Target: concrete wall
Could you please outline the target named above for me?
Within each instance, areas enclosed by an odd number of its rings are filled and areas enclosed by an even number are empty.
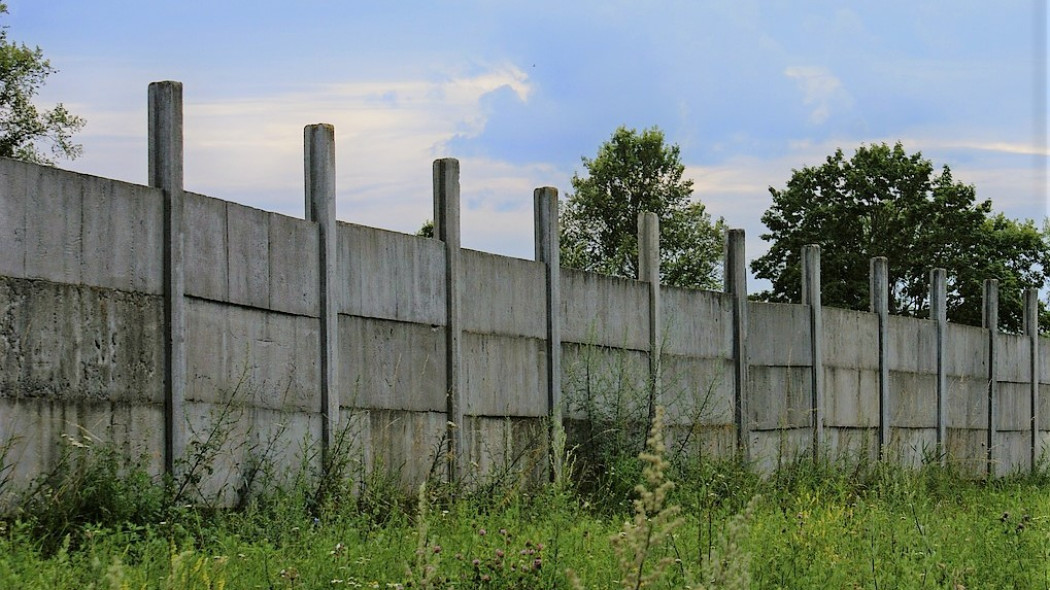
[[[876,314],[823,308],[815,325],[808,305],[746,302],[746,332],[738,333],[732,295],[660,286],[463,249],[452,266],[443,242],[341,222],[334,225],[334,270],[325,275],[318,220],[296,219],[189,192],[183,193],[184,313],[185,376],[176,405],[164,378],[167,363],[165,191],[0,159],[0,437],[14,480],[23,484],[54,466],[65,438],[112,442],[157,473],[164,469],[165,429],[176,429],[186,440],[177,464],[186,470],[206,449],[215,472],[202,478],[195,492],[231,504],[244,489],[265,485],[260,465],[279,465],[277,477],[320,472],[323,442],[352,454],[355,467],[386,470],[408,485],[428,477],[447,478],[450,443],[461,436],[468,478],[546,477],[551,400],[559,400],[570,423],[643,425],[651,391],[666,408],[673,451],[704,456],[730,456],[743,440],[753,462],[764,471],[812,451],[816,439],[832,457],[877,457],[880,426],[880,341]],[[889,454],[912,465],[938,457],[936,322],[890,316],[884,352],[889,373]],[[983,474],[988,462],[989,331],[949,324],[945,335],[946,457],[970,473]],[[998,473],[1031,468],[1029,337],[996,336],[996,410],[991,458]],[[323,279],[334,285],[334,382],[339,430],[325,442]],[[1050,347],[1040,343],[1037,457],[1050,442]],[[738,349],[745,351],[746,383],[736,384]],[[814,365],[821,367],[823,396],[814,396]],[[461,403],[462,423],[451,424],[454,402]],[[548,343],[551,322],[559,327],[560,339]],[[556,287],[555,307],[548,318],[547,298]],[[737,394],[747,402],[745,416],[736,411]],[[452,291],[460,311],[450,316]],[[562,370],[548,382],[548,366]]]
[[[156,190],[4,159],[0,164],[0,445],[9,447],[5,459],[15,482],[26,482],[55,464],[63,444],[108,440],[155,472],[161,470],[164,424],[161,270],[162,200]]]

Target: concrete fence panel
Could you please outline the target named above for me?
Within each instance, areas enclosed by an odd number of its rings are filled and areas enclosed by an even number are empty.
[[[395,232],[340,222],[338,226],[337,278],[344,287],[338,290],[337,307],[341,314],[442,326],[446,323],[445,309],[446,305],[444,248],[439,241]]]
[[[566,342],[647,351],[649,343],[648,314],[648,287],[646,283],[628,279],[604,276],[592,273],[563,268],[561,274],[561,309],[562,341]]]

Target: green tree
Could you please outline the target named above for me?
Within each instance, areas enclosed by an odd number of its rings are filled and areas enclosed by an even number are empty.
[[[574,191],[563,204],[561,234],[561,260],[564,266],[630,278],[637,277],[637,214],[642,211],[654,212],[660,220],[661,278],[663,283],[682,287],[719,288],[725,223],[720,219],[714,223],[701,202],[691,200],[693,181],[683,178],[684,169],[678,145],[665,145],[663,133],[656,127],[640,132],[620,126],[608,142],[603,143],[594,159],[582,158],[588,176],[574,175],[571,181]]]
[[[31,48],[23,44],[13,43],[8,40],[7,25],[0,28],[0,156],[53,165],[53,161],[41,149],[41,145],[48,145],[51,156],[75,159],[81,152],[81,146],[72,142],[72,136],[83,127],[85,120],[70,113],[61,103],[49,110],[36,108],[32,100],[49,75],[56,71],[38,47]],[[6,4],[0,2],[0,14],[8,13]]]
[[[769,232],[760,237],[772,243],[769,252],[751,263],[756,277],[770,280],[773,288],[759,296],[770,301],[798,301],[800,297],[800,250],[804,244],[821,245],[822,301],[829,305],[865,311],[869,306],[869,258],[882,255],[889,259],[891,312],[928,318],[928,272],[936,266],[948,270],[947,312],[950,321],[980,326],[982,319],[983,279],[996,278],[1000,281],[1000,327],[1017,332],[1022,326],[1022,288],[1044,286],[1050,266],[1050,239],[1030,221],[1019,222],[992,212],[991,200],[977,201],[975,187],[954,181],[947,165],[937,174],[931,162],[918,153],[908,155],[899,142],[892,147],[885,144],[860,147],[848,161],[840,148],[823,165],[795,170],[784,189],[769,188],[774,203],[761,217]]]

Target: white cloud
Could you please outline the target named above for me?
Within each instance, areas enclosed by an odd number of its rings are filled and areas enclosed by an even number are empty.
[[[818,125],[823,123],[830,117],[833,106],[842,106],[847,107],[852,105],[852,99],[843,87],[841,81],[825,68],[810,66],[790,66],[785,69],[784,73],[787,77],[795,80],[803,92],[803,105],[814,107],[810,114],[810,122]]]
[[[449,155],[447,145],[454,137],[472,137],[484,131],[488,116],[481,99],[492,92],[509,88],[519,100],[527,101],[533,89],[526,73],[512,64],[498,64],[467,75],[448,75],[440,79],[371,80],[318,86],[298,92],[195,101],[189,85],[184,91],[185,182],[187,189],[261,208],[302,216],[303,167],[302,152],[304,125],[320,122],[334,124],[336,131],[338,215],[341,219],[404,231],[415,231],[431,214],[431,160]],[[146,157],[145,100],[142,105],[126,109],[92,110],[90,104],[76,105],[91,124],[79,138],[85,146],[85,157],[69,167],[141,183],[145,180]],[[464,186],[465,193],[522,185],[544,175],[526,167],[515,172],[497,162],[479,158],[463,165],[465,177],[482,179],[481,185]]]

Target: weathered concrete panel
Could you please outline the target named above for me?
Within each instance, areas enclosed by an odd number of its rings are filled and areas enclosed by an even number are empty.
[[[215,301],[229,301],[229,282],[226,202],[194,193],[186,192],[184,203],[184,218],[185,294]]]
[[[548,460],[546,441],[547,435],[546,421],[534,418],[498,418],[467,416],[466,421],[465,442],[467,446],[470,476],[474,485],[497,481],[509,484],[517,483],[521,485],[535,484],[546,480]]]
[[[845,368],[879,370],[879,360],[878,315],[871,313],[823,307],[822,312],[824,366]],[[827,388],[829,396],[833,390],[828,383]],[[877,398],[877,388],[875,394]]]
[[[83,177],[83,212],[81,281],[86,285],[140,292],[159,295],[163,293],[163,198],[161,190],[93,177]]]
[[[782,366],[806,366],[811,364],[811,339],[808,307],[795,304],[784,304],[748,302],[748,342],[751,365]]]
[[[518,416],[541,417],[547,415],[546,358],[544,341],[533,338],[482,335],[465,333],[461,336],[463,365],[461,375],[465,404],[465,413],[477,416]]]
[[[442,329],[432,326],[349,316],[339,316],[339,337],[340,349],[339,366],[340,400],[343,405],[364,408],[441,412],[446,411],[445,337]]]
[[[26,213],[30,198],[29,187],[35,187],[38,170],[36,166],[6,158],[0,158],[0,240],[0,275],[22,278],[26,276],[25,262],[27,245],[26,226]]]
[[[806,428],[789,428],[791,429],[756,431],[751,432],[750,446],[752,463],[756,471],[761,474],[770,474],[778,469],[789,466],[810,453],[813,437],[812,429]]]
[[[879,457],[878,428],[825,427],[825,440],[830,461],[853,465],[861,463],[871,464]]]
[[[732,425],[734,418],[733,364],[731,360],[722,358],[705,359],[664,354],[661,359],[662,374],[661,391],[658,403],[666,408],[665,424],[715,424]]]
[[[894,426],[891,430],[890,442],[888,446],[888,453],[890,457],[902,465],[913,468],[917,468],[927,463],[937,461],[937,447],[936,442],[937,432],[936,428],[921,428],[899,427]]]
[[[833,427],[877,427],[879,423],[879,375],[877,369],[866,369],[860,370],[825,365],[824,371],[825,379],[825,425]]]
[[[1039,430],[1044,430],[1050,432],[1050,384],[1041,382],[1039,387],[1038,404],[1038,426]]]
[[[303,220],[269,213],[269,252],[270,310],[314,317],[319,316],[319,238],[316,224]]]
[[[890,316],[887,327],[888,349],[888,362],[890,371],[931,374],[936,375],[936,322],[929,320],[898,316]]]
[[[82,182],[79,175],[57,169],[40,167],[36,169],[36,174],[27,178],[27,182],[36,181],[29,186],[32,214],[27,213],[26,231],[25,277],[75,284],[81,282],[80,272],[82,264]]]
[[[40,398],[56,400],[120,400],[163,401],[162,303],[159,297],[119,291],[20,279],[0,277],[0,398]]]
[[[442,412],[419,412],[372,410],[368,412],[370,424],[370,463],[377,470],[395,477],[406,490],[416,488],[421,482],[429,480],[442,481],[447,474],[445,458],[446,446],[446,414]]]
[[[1040,431],[1037,438],[1037,466],[1044,467],[1050,460],[1050,432]]]
[[[462,285],[461,318],[463,330],[480,334],[496,334],[546,339],[546,299],[545,264],[465,249],[462,251],[460,276]]]
[[[1027,431],[1030,427],[1031,413],[1029,385],[1020,383],[1005,383],[999,382],[997,396],[998,422],[996,427],[997,431]]]
[[[119,451],[129,464],[137,462],[152,474],[160,474],[163,470],[163,404],[97,401],[93,400],[18,399],[0,397],[0,446],[11,441],[12,445],[6,459],[11,468],[8,474],[14,483],[9,492],[17,492],[38,476],[56,467],[64,446],[72,445],[71,441],[90,447],[109,446]],[[0,507],[5,500],[0,496]]]
[[[890,418],[892,427],[913,428],[931,428],[936,429],[937,410],[936,375],[922,374],[890,370],[890,405],[891,411]]]
[[[947,345],[946,356],[946,371],[949,376],[964,377],[971,377],[987,379],[988,374],[987,361],[987,346],[988,336],[986,330],[970,326],[949,323],[945,337]]]
[[[962,473],[969,476],[983,476],[986,472],[986,431],[982,429],[963,429],[949,428],[947,432],[947,443],[948,461]]]
[[[274,409],[316,411],[320,409],[319,386],[319,340],[317,323],[315,319],[214,303],[197,299],[188,299],[186,308],[187,320],[187,400],[220,404],[232,396],[236,402]]]
[[[580,420],[595,416],[601,418],[613,415],[647,415],[649,367],[647,353],[637,351],[564,343],[562,347],[562,388],[566,417]]]
[[[1038,357],[1040,382],[1050,384],[1050,338],[1041,337],[1038,346]]]
[[[666,286],[661,288],[663,353],[684,356],[694,356],[710,358],[732,358],[733,335],[732,330],[732,299],[730,295],[719,292],[677,288]]]
[[[807,367],[778,367],[752,366],[749,372],[749,380],[751,423],[753,430],[769,430],[785,427],[812,427],[811,390],[811,370]]]
[[[337,290],[337,308],[339,313],[444,326],[446,321],[445,272],[444,247],[440,241],[340,222],[337,226],[338,255],[337,260],[337,274],[344,285]]]
[[[996,361],[997,377],[1000,382],[1030,383],[1030,353],[1028,337],[1019,335],[1007,334],[999,334],[997,342]]]
[[[287,412],[246,405],[187,401],[185,406],[188,447],[192,450],[194,441],[215,450],[210,456],[190,455],[183,464],[183,470],[190,469],[202,457],[196,470],[201,483],[187,487],[188,497],[213,505],[226,507],[236,505],[247,488],[258,492],[268,474],[277,478],[270,485],[291,482],[299,469],[310,472],[311,466],[304,463],[301,451],[321,438],[321,418],[320,414],[297,411]]]
[[[611,277],[565,268],[561,268],[561,316],[563,341],[647,351],[649,344],[648,311],[649,293],[647,284],[631,280]]]
[[[988,380],[984,379],[968,377],[964,378],[949,377],[947,404],[948,411],[947,424],[948,428],[972,428],[981,429],[986,428],[988,417],[987,392]]]
[[[996,437],[996,447],[995,451],[996,471],[996,476],[1002,476],[1019,473],[1028,473],[1030,469],[1030,437],[1027,432],[1019,431],[998,431]]]
[[[269,292],[270,279],[269,274],[269,220],[266,212],[232,203],[226,203],[227,209],[228,255],[228,284],[229,302],[264,309],[269,308],[270,303]]]
[[[706,424],[702,423],[684,424],[665,424],[665,444],[667,448],[667,457],[673,461],[690,460],[706,460],[719,458],[726,459],[733,457],[736,452],[736,427],[732,424]]]

